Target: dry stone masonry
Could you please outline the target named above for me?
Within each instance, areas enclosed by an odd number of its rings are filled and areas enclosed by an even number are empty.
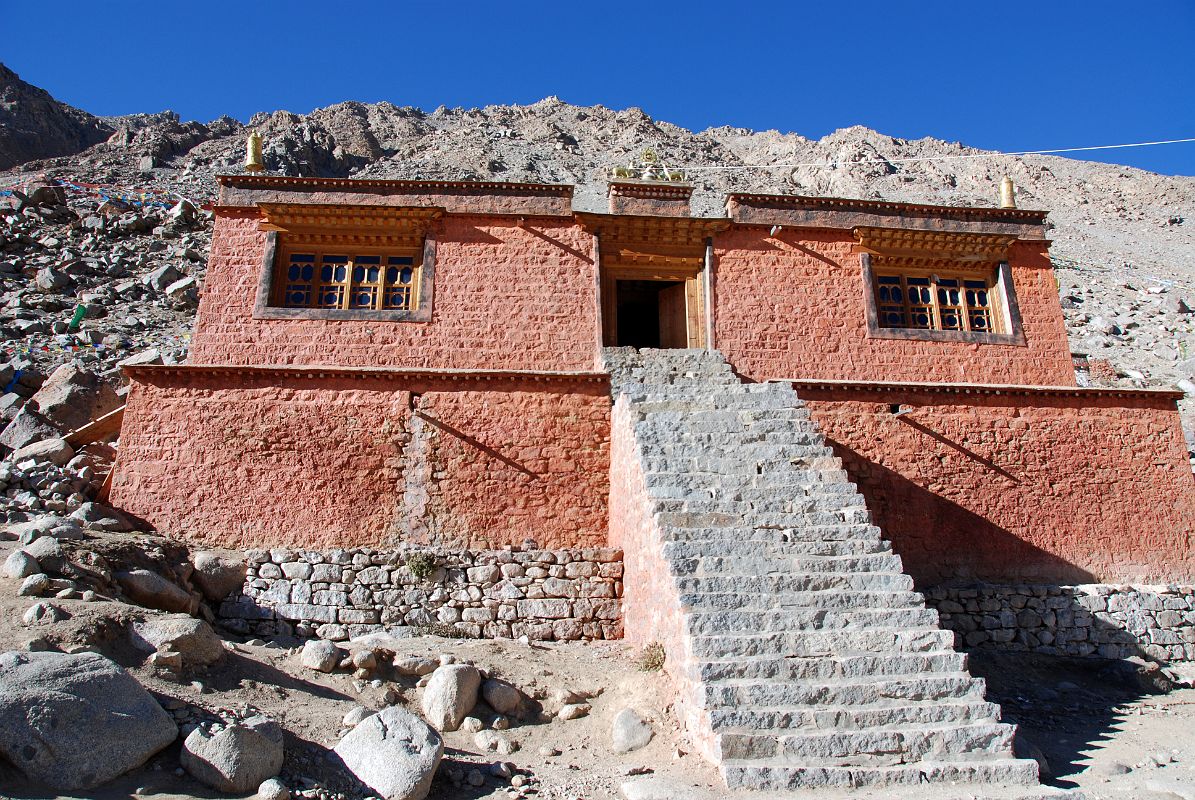
[[[1163,661],[1195,661],[1195,586],[1122,586],[1095,584],[1074,585],[936,587],[927,593],[928,602],[938,610],[943,627],[956,632],[960,644],[969,648],[997,649],[1081,657],[1122,658],[1140,655]]]
[[[633,424],[634,464],[615,465],[640,471],[651,517],[643,542],[625,538],[628,589],[636,593],[641,580],[652,587],[649,595],[627,595],[627,626],[658,620],[657,633],[676,621],[680,641],[665,642],[671,671],[681,688],[680,713],[706,755],[719,765],[728,787],[770,790],[951,781],[1036,782],[1036,764],[1012,758],[1013,727],[1000,722],[998,707],[984,700],[984,683],[967,673],[964,656],[953,652],[953,634],[943,630],[869,517],[865,505],[790,386],[783,384],[742,385],[716,351],[607,351],[617,393],[615,424]],[[663,574],[647,574],[654,558]],[[621,456],[615,431],[614,459]]]
[[[259,550],[247,552],[248,573],[242,594],[228,598],[219,609],[225,627],[266,636],[287,632],[337,641],[383,629],[444,626],[470,637],[552,640],[608,639],[621,638],[622,553],[610,548],[547,550],[513,548],[493,551],[433,550],[382,551],[367,549],[321,551]]]

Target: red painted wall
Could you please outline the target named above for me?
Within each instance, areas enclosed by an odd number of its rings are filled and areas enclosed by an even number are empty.
[[[201,544],[240,548],[288,546],[315,548],[391,545],[409,540],[459,547],[499,547],[532,539],[543,548],[605,545],[608,484],[609,390],[604,381],[543,383],[517,379],[457,381],[377,376],[360,379],[241,374],[186,368],[154,372],[153,368],[134,372],[110,501],[163,531]],[[413,418],[409,403],[414,392],[419,415]]]
[[[596,365],[597,349],[593,238],[568,221],[532,219],[524,229],[517,226],[517,217],[447,216],[437,232],[433,314],[431,323],[328,320],[256,320],[251,317],[268,234],[258,231],[258,218],[239,211],[218,214],[189,360],[191,364],[372,366],[455,369],[590,370]]]
[[[1026,346],[868,338],[860,260],[850,230],[780,231],[779,240],[769,237],[767,228],[745,225],[731,230],[715,238],[716,271],[714,291],[716,345],[740,373],[753,378],[890,381],[954,382],[1075,386],[1074,374],[1054,276],[1044,243],[1017,242],[1011,250],[1010,267],[1023,322]]]
[[[864,496],[871,513],[921,586],[944,582],[1169,582],[1195,579],[1195,488],[1178,417],[1171,400],[1100,395],[953,395],[914,390],[873,391],[797,388]],[[915,410],[896,418],[889,412],[889,403],[911,404]]]

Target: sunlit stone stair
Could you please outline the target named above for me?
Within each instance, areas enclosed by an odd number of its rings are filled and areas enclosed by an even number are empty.
[[[1012,757],[1013,727],[1000,722],[1000,709],[984,699],[984,683],[968,674],[965,657],[953,651],[953,634],[939,629],[937,613],[927,607],[897,557],[870,521],[866,505],[788,384],[743,384],[716,351],[615,349],[605,354],[616,396],[623,394],[633,417],[635,446],[672,585],[679,599],[692,706],[698,709],[712,756],[730,788],[782,790],[822,786],[904,785],[931,782],[1037,783],[1037,764]]]

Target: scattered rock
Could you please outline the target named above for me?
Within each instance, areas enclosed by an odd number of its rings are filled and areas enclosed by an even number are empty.
[[[436,661],[431,659],[412,656],[395,660],[393,664],[394,669],[399,675],[416,676],[421,676],[428,675],[435,671],[440,664]]]
[[[482,684],[481,693],[486,703],[495,711],[501,714],[520,717],[524,706],[525,696],[520,690],[508,682],[497,679],[487,679]]]
[[[477,702],[481,679],[479,671],[470,665],[448,664],[439,667],[433,672],[423,694],[422,707],[426,720],[437,729],[443,731],[456,731],[464,718]]]
[[[177,738],[178,730],[172,719],[136,680],[110,660],[98,654],[86,653],[70,655],[50,652],[11,652],[0,654],[0,756],[31,781],[62,790],[90,789],[137,767]]]
[[[259,716],[215,730],[207,726],[198,727],[185,738],[180,755],[180,764],[194,777],[206,785],[223,792],[243,794],[255,789],[266,779],[276,776],[282,768],[284,757],[283,732],[274,720]]]
[[[41,568],[37,560],[21,549],[10,554],[6,560],[4,566],[5,575],[11,579],[23,579],[40,572]]]
[[[207,599],[213,602],[221,601],[229,595],[240,590],[243,586],[247,567],[241,559],[232,555],[214,551],[200,551],[193,556],[192,561],[194,568],[192,578]]]
[[[399,707],[388,707],[360,723],[335,746],[335,752],[358,779],[387,800],[422,800],[427,794],[443,753],[443,741],[436,731],[413,714]]]
[[[291,794],[289,789],[282,781],[276,778],[271,778],[262,782],[257,789],[257,800],[289,800]]]
[[[50,588],[51,583],[49,577],[42,573],[38,573],[29,576],[24,580],[18,590],[18,596],[39,597],[45,594]]]
[[[62,610],[53,604],[44,602],[38,602],[25,611],[22,618],[25,625],[32,625],[42,623],[52,623],[60,621],[66,616]]]
[[[584,703],[571,703],[563,706],[557,714],[557,718],[565,721],[577,719],[588,715],[591,710],[591,705]]]
[[[343,724],[347,727],[354,727],[369,717],[377,713],[363,706],[356,706],[346,713],[342,720]]]
[[[194,598],[180,587],[157,573],[142,569],[118,572],[114,576],[124,592],[135,602],[150,608],[173,612],[192,613],[196,606]]]
[[[287,785],[274,776],[267,780],[262,782],[261,786],[257,787],[257,800],[290,800],[290,790]]]
[[[138,648],[149,652],[162,651],[172,651],[180,654],[184,667],[191,668],[211,665],[220,660],[226,652],[221,639],[207,622],[185,615],[172,615],[164,617],[154,617],[133,624],[133,641]]]
[[[611,728],[612,748],[615,753],[628,753],[646,746],[653,739],[654,732],[651,724],[647,721],[632,708],[623,708],[613,719]]]
[[[310,640],[304,644],[300,657],[301,663],[307,668],[325,673],[330,673],[335,670],[341,659],[343,652],[335,643],[324,640]]]

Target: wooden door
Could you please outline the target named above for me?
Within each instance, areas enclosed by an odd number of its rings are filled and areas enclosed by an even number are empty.
[[[660,344],[661,348],[684,348],[689,346],[688,321],[686,306],[686,287],[684,283],[678,283],[661,290],[658,294]]]

